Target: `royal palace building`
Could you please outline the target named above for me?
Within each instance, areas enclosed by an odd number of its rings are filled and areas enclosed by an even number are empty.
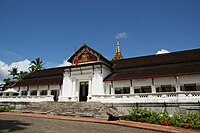
[[[0,101],[36,102],[49,101],[54,101],[73,102],[80,101],[91,102],[114,103],[151,103],[168,102],[166,103],[196,102],[200,101],[200,49],[196,49],[162,54],[145,56],[130,58],[123,58],[122,53],[121,55],[119,42],[117,42],[116,51],[114,58],[109,60],[99,53],[85,44],[78,49],[68,60],[71,64],[70,66],[58,67],[37,71],[29,75],[21,81],[15,84],[13,87],[18,93],[16,95],[8,96],[4,95],[0,96]]]

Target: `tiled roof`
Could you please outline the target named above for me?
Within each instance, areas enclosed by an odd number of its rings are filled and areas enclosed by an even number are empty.
[[[83,67],[93,65],[106,65],[107,67],[107,64],[100,62],[94,62],[90,63],[84,64],[77,65],[79,66],[74,65],[62,67],[53,68],[41,70],[35,72],[31,74],[26,77],[21,81],[17,82],[15,85],[15,87],[21,86],[25,86],[42,85],[49,85],[56,84],[61,85],[63,81],[63,73],[65,69],[70,69],[78,67]]]
[[[153,66],[162,65],[173,64],[189,62],[193,62],[200,61],[200,49],[195,49],[193,50],[189,50],[185,51],[175,52],[165,54],[155,55],[146,56],[131,58],[124,59],[120,60],[116,60],[112,61],[115,69],[122,69],[131,68],[144,67]]]
[[[187,75],[196,74],[200,74],[200,61],[199,63],[188,65],[182,65],[184,64],[176,65],[167,65],[160,67],[152,67],[141,69],[132,69],[125,71],[120,71],[114,72],[106,78],[105,77],[105,81],[109,81],[124,80],[134,79],[151,78],[163,77],[176,76]]]
[[[113,60],[114,65],[114,69],[113,73],[108,76],[103,80],[106,81],[123,80],[134,79],[143,78],[160,77],[164,77],[180,75],[193,74],[200,74],[200,49],[194,49],[196,50],[192,50],[177,52],[159,55],[155,55],[140,57],[125,59],[114,61]]]
[[[23,80],[23,81],[18,82],[15,86],[15,87],[22,86],[29,86],[44,85],[61,85],[63,81],[63,76],[51,76],[49,77],[33,78]]]
[[[103,80],[105,81],[124,80],[132,79],[145,78],[161,77],[176,76],[181,75],[196,74],[200,74],[200,49],[196,49],[194,50],[190,50],[184,51],[165,54],[159,55],[155,55],[139,57],[112,61],[113,65],[113,72]],[[93,65],[100,65],[98,64],[105,65],[109,67],[111,66],[101,62],[92,62],[90,63],[83,64],[77,65],[79,66],[74,65],[63,67],[54,68],[42,70],[35,72],[27,76],[23,81],[16,83],[15,87],[16,86],[23,86],[40,85],[44,85],[57,84],[61,85],[63,80],[63,73],[65,69],[69,69],[79,67],[83,67]]]

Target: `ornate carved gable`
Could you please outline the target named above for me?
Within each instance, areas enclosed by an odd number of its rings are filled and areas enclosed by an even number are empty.
[[[79,56],[78,57],[78,62],[81,63],[89,62],[93,61],[97,61],[98,57],[86,50]]]
[[[72,65],[85,63],[96,62],[96,61],[103,62],[109,65],[111,65],[113,64],[99,53],[94,50],[86,45],[85,43],[84,45],[77,50],[68,60],[68,62],[72,63]]]

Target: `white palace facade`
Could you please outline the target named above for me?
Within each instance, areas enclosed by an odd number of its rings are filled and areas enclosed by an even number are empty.
[[[51,101],[74,102],[82,101],[89,102],[116,103],[164,103],[162,102],[171,103],[196,102],[200,101],[200,49],[189,50],[157,55],[144,56],[140,57],[128,58],[123,59],[120,50],[119,42],[117,42],[116,53],[114,57],[111,61],[107,59],[99,53],[85,44],[78,49],[68,60],[72,65],[69,66],[53,68],[37,71],[29,75],[21,81],[15,84],[13,88],[19,93],[15,94],[5,95],[3,92],[0,97],[0,102],[36,102]]]

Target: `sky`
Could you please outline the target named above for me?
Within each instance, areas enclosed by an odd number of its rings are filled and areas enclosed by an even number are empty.
[[[74,52],[74,48],[78,49],[80,47],[85,43],[100,53],[106,58],[111,60],[115,54],[116,40],[120,40],[121,51],[124,58],[129,58],[159,53],[159,51],[172,52],[184,50],[200,48],[200,0],[0,0],[0,83],[3,78],[8,77],[8,70],[15,66],[16,66],[21,70],[26,70],[30,65],[31,61],[39,57],[45,62],[45,67],[48,68],[63,65],[67,65],[66,61]]]

